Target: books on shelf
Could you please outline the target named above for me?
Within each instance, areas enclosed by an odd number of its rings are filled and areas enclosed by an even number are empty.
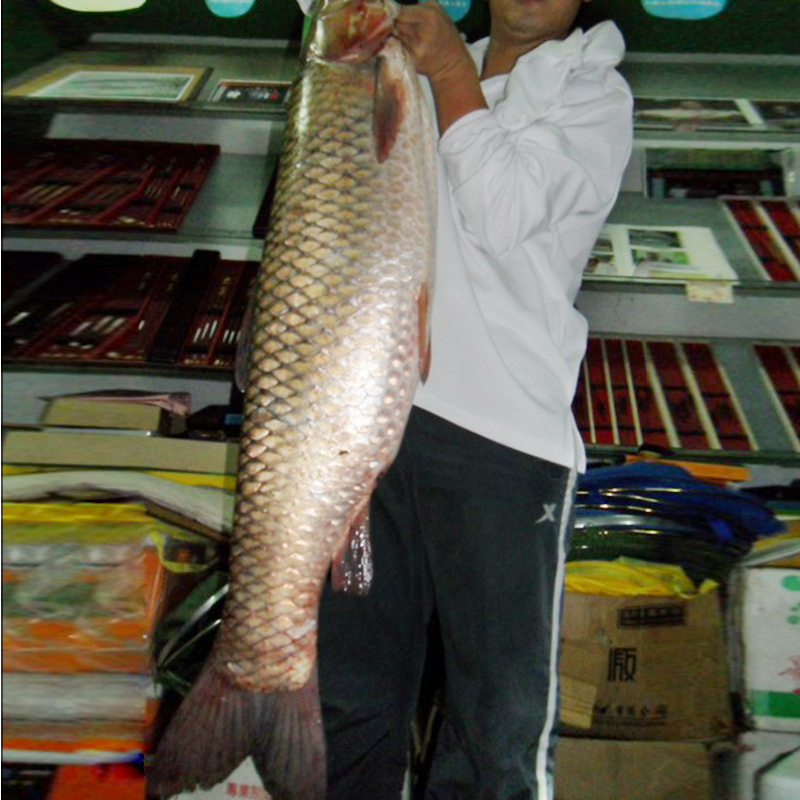
[[[59,397],[49,400],[40,420],[43,426],[75,428],[108,429],[118,429],[147,432],[171,433],[172,416],[163,409],[155,405],[139,403],[100,401],[76,397]]]
[[[116,432],[71,432],[52,428],[39,430],[8,430],[4,432],[2,457],[5,464],[141,469],[201,473],[236,474],[238,447],[236,443],[157,436],[139,436],[121,435]]]

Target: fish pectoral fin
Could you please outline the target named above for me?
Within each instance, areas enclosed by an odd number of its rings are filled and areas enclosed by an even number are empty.
[[[247,756],[251,757],[265,788],[275,800],[324,800],[326,792],[325,749],[316,668],[305,686],[296,691],[276,691],[269,693],[249,690],[233,684],[218,667],[208,664],[204,668],[162,737],[154,757],[144,765],[149,796],[167,797],[197,788],[210,789],[223,781]]]
[[[421,284],[417,297],[418,319],[419,365],[420,380],[424,384],[429,374],[431,359],[430,301],[430,290],[428,282]]]
[[[396,59],[384,56],[377,58],[375,100],[373,125],[377,159],[382,164],[390,155],[403,120],[405,100],[405,90],[401,73],[398,72]]]
[[[334,591],[357,595],[366,595],[369,591],[372,581],[373,571],[369,525],[369,501],[358,512],[342,547],[332,560],[331,573],[331,585]]]

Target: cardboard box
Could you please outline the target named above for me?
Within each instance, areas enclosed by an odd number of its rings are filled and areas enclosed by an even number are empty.
[[[263,784],[257,773],[252,760],[249,756],[224,780],[209,790],[198,789],[194,791],[181,793],[175,796],[175,800],[231,800],[231,798],[251,798],[251,800],[270,800],[270,794],[263,788]]]
[[[763,771],[786,755],[800,749],[800,734],[760,731],[751,731],[741,735],[736,742],[732,773],[733,773],[734,797],[738,800],[754,800],[758,796],[756,790],[757,782]]]
[[[768,768],[759,776],[757,789],[760,800],[796,800],[800,795],[800,749],[782,759]]]
[[[129,402],[110,402],[71,397],[59,397],[49,401],[41,417],[41,424],[47,426],[56,426],[121,429],[162,432],[169,432],[169,416],[165,410],[155,405]]]
[[[555,800],[671,800],[709,800],[720,795],[716,793],[717,781],[715,775],[714,752],[700,742],[645,742],[572,738],[561,737],[557,744],[555,762]]]
[[[565,598],[562,626],[562,647],[584,648],[588,660],[598,647],[602,648],[603,659],[594,659],[597,692],[591,726],[586,733],[594,737],[651,740],[712,740],[729,735],[733,725],[727,671],[727,657],[719,598],[715,592],[690,599],[642,597],[615,597],[587,594],[568,593]]]
[[[252,759],[248,757],[223,781],[209,790],[197,790],[176,795],[174,800],[232,800],[232,798],[250,798],[250,800],[271,800],[271,796],[263,787],[261,780],[256,771]],[[405,782],[400,800],[410,800],[410,780],[407,772]]]
[[[599,645],[593,648],[587,644],[577,645],[568,641],[562,641],[559,664],[560,701],[559,706],[559,720],[562,725],[577,729],[587,730],[591,728],[598,687],[596,677],[601,672],[606,660],[605,650]]]
[[[732,667],[737,673],[737,686],[741,694],[750,726],[760,730],[800,732],[800,570],[768,567],[737,569],[732,585],[733,631],[739,638],[733,657]]]

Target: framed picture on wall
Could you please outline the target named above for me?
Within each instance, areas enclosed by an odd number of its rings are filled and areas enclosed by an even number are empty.
[[[6,97],[23,97],[33,99],[85,100],[123,102],[127,101],[146,102],[181,103],[194,98],[210,71],[207,67],[67,64],[60,66],[3,92]]]
[[[771,101],[756,100],[751,102],[765,127],[796,131],[800,130],[800,100]]]
[[[634,122],[636,128],[647,129],[684,131],[707,130],[751,130],[758,121],[749,113],[750,109],[740,101],[735,99],[678,98],[656,98],[636,97],[634,103]]]
[[[285,102],[291,83],[286,81],[239,80],[225,79],[219,81],[208,102],[240,106],[250,105],[267,106],[280,106]]]
[[[605,224],[596,242],[584,274],[587,279],[622,279],[651,282],[719,280],[735,281],[738,277],[729,264],[710,229],[694,226],[669,227],[642,225]]]

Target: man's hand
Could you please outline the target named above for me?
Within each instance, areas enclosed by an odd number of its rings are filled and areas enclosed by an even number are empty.
[[[440,135],[457,119],[473,110],[487,107],[480,88],[477,69],[456,26],[438,2],[429,1],[413,6],[401,5],[395,24],[396,35],[411,54],[418,72],[428,77],[434,96]]]
[[[455,25],[438,2],[428,1],[417,5],[401,5],[395,25],[397,35],[414,59],[416,68],[419,73],[425,75],[432,81],[444,78],[467,66],[474,69],[471,59]]]

